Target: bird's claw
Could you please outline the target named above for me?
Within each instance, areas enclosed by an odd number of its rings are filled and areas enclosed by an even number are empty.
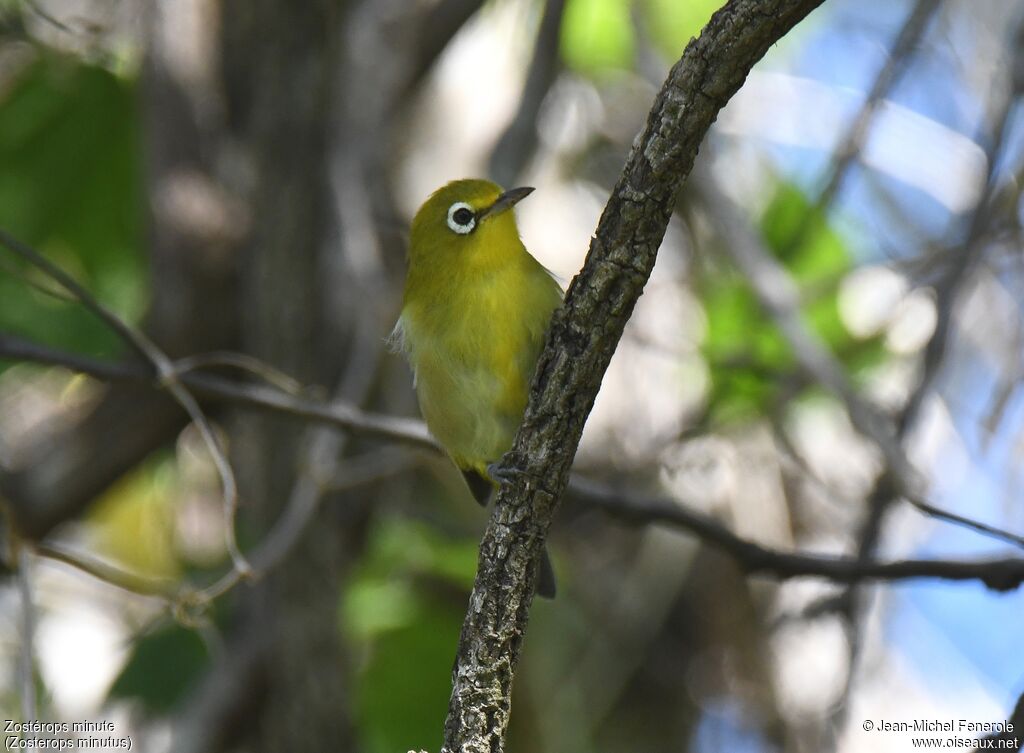
[[[487,467],[488,474],[493,481],[500,485],[510,483],[524,475],[524,472],[510,462],[510,458],[506,455],[501,460],[491,463]]]

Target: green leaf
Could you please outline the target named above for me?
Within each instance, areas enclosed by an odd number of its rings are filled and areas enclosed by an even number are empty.
[[[364,749],[376,753],[437,748],[439,718],[443,720],[450,692],[450,671],[464,611],[459,601],[443,597],[445,580],[468,592],[477,563],[475,541],[449,539],[428,526],[407,520],[381,519],[370,533],[365,559],[343,595],[341,610],[345,636],[353,643],[354,652],[366,658],[356,689],[357,725],[363,735]]]
[[[798,369],[788,344],[763,311],[746,281],[734,271],[716,270],[703,281],[703,300],[710,326],[702,349],[711,367],[712,385],[708,402],[713,418],[725,424],[765,415],[785,393]],[[853,258],[843,237],[829,224],[828,220],[794,184],[782,183],[764,212],[759,227],[762,241],[799,285],[804,298],[802,312],[811,329],[853,375],[886,357],[880,338],[859,341],[850,334],[840,318],[837,298],[840,279],[852,268]]]
[[[456,608],[421,602],[416,612],[415,623],[380,635],[373,642],[369,660],[358,683],[356,705],[358,726],[364,737],[365,749],[374,753],[390,753],[409,750],[437,749],[439,741],[439,721],[444,719],[451,688],[450,673],[461,624],[460,612]]]
[[[400,585],[403,581],[409,583],[426,578],[449,582],[467,590],[472,586],[476,568],[477,554],[476,542],[468,539],[454,539],[443,535],[430,526],[410,520],[393,519],[379,521],[369,535],[366,553],[357,576],[347,590],[345,612],[347,633],[368,636],[379,630],[402,624],[397,615],[409,615],[408,596]]]
[[[138,320],[145,305],[145,272],[140,251],[141,222],[139,137],[134,83],[73,58],[42,51],[36,60],[22,69],[0,102],[0,226],[41,251],[72,273],[103,302],[130,320]],[[64,347],[105,356],[121,348],[116,336],[78,306],[51,298],[27,286],[24,276],[43,281],[0,248],[0,328]]]
[[[721,7],[721,0],[687,0],[683,2],[676,0],[647,0],[645,4],[646,26],[651,37],[657,47],[666,58],[673,61],[679,58],[690,39],[697,36],[709,20],[714,11]]]
[[[111,699],[133,699],[139,702],[148,713],[155,715],[163,714],[173,710],[198,681],[209,661],[206,649],[198,635],[192,630],[174,624],[138,639],[131,657],[115,681],[109,693]]]

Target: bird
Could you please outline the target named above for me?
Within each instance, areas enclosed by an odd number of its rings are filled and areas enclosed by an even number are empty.
[[[433,192],[417,211],[411,224],[407,270],[401,312],[390,339],[393,350],[403,352],[412,368],[414,389],[427,427],[462,474],[475,500],[484,506],[501,479],[501,459],[510,449],[526,407],[529,385],[551,318],[564,293],[552,274],[529,253],[520,238],[513,207],[535,190],[529,186],[505,190],[489,180],[463,179],[450,182]],[[539,567],[537,595],[554,598],[555,580],[546,549]]]

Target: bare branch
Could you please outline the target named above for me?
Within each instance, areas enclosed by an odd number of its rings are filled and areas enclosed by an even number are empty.
[[[980,261],[985,244],[984,239],[994,209],[995,171],[998,155],[1003,146],[1013,102],[1021,89],[1022,81],[1014,80],[1012,90],[997,93],[992,137],[986,150],[987,170],[978,203],[966,224],[965,238],[961,248],[951,251],[951,261],[935,285],[937,322],[925,349],[917,384],[911,393],[896,422],[896,439],[902,443],[917,420],[919,412],[946,357],[954,310],[961,291],[968,282],[975,267]],[[869,510],[860,530],[858,556],[861,561],[867,561],[878,544],[886,514],[900,495],[889,474],[880,474],[869,497]],[[839,598],[850,639],[850,667],[857,666],[862,649],[862,638],[857,630],[857,616],[862,609],[863,594],[854,581]],[[990,534],[989,526],[972,525],[959,516],[939,510],[916,498],[909,498],[910,503],[925,513]],[[855,674],[852,670],[847,674],[845,687],[837,708],[836,717],[846,712]],[[1019,42],[1024,31],[1024,24],[1016,29],[1017,44],[1011,47],[1018,71],[1023,58]],[[1020,539],[1008,538],[1019,545]]]
[[[935,285],[937,321],[933,332],[925,348],[918,381],[896,422],[896,437],[901,443],[916,421],[922,405],[945,359],[953,321],[953,314],[959,295],[981,257],[984,246],[983,237],[996,205],[995,170],[998,156],[1003,145],[1016,92],[1003,92],[996,109],[992,138],[986,154],[988,168],[978,203],[966,224],[965,237],[961,248],[950,251],[951,262]],[[891,489],[891,478],[881,477],[872,496],[873,503],[861,532],[861,551],[866,555],[873,550],[880,535],[883,518],[894,500],[904,489]],[[957,516],[939,511],[916,496],[905,495],[915,507],[929,514],[953,522]],[[1015,58],[1024,59],[1024,54],[1017,45]],[[1018,37],[1024,32],[1023,24],[1017,31]],[[1014,87],[1019,89],[1022,82],[1016,82]]]
[[[876,562],[855,557],[838,557],[787,552],[767,548],[738,536],[710,516],[681,506],[667,499],[620,491],[574,476],[569,488],[574,497],[613,516],[638,525],[661,523],[696,535],[702,541],[729,554],[742,570],[749,574],[761,574],[781,580],[798,577],[817,577],[840,583],[853,583],[863,580],[901,580],[919,578],[936,578],[950,580],[978,580],[994,591],[1004,592],[1018,588],[1024,580],[1024,558],[1011,558],[970,561],[936,560],[908,560],[888,562]]]
[[[911,465],[897,439],[895,427],[860,395],[848,378],[843,367],[814,334],[802,316],[798,286],[785,268],[763,245],[743,220],[741,213],[716,186],[710,176],[698,183],[705,207],[716,218],[716,224],[724,235],[723,247],[743,274],[765,312],[769,315],[790,346],[798,364],[817,383],[837,396],[842,401],[854,427],[877,446],[900,492],[910,498],[919,499],[924,481]]]
[[[695,183],[703,204],[724,237],[723,247],[740,270],[761,304],[787,341],[803,371],[815,382],[831,392],[841,400],[854,427],[877,446],[885,463],[886,484],[892,487],[891,493],[904,497],[916,509],[930,516],[971,529],[978,533],[1024,548],[1024,537],[942,509],[925,501],[923,491],[923,477],[910,463],[900,443],[904,430],[885,417],[860,395],[848,378],[842,365],[812,331],[801,314],[798,284],[755,235],[741,212],[715,185],[710,174]]]
[[[223,351],[199,354],[178,359],[174,362],[176,373],[180,376],[189,372],[217,367],[233,368],[252,374],[267,384],[293,396],[302,394],[303,389],[301,384],[290,376],[261,360],[247,354]]]
[[[984,536],[1002,541],[1024,549],[1024,537],[1005,530],[943,509],[930,504],[923,500],[915,498],[908,498],[907,502],[916,509],[929,516],[943,521],[969,529]]]
[[[441,449],[431,437],[422,421],[367,412],[341,400],[327,403],[283,393],[276,389],[238,383],[205,374],[185,372],[181,377],[186,386],[199,395],[324,423],[365,436],[388,440],[409,447],[440,453]],[[113,381],[146,381],[152,378],[151,371],[141,364],[113,363],[43,346],[20,338],[0,333],[0,358],[60,366],[101,379]],[[383,450],[341,462],[336,479],[326,482],[325,491],[347,489],[391,475],[409,466],[414,460],[405,453]],[[910,504],[928,515],[965,527],[992,538],[1024,547],[1024,538],[1011,532],[941,509],[921,499],[910,499]],[[222,362],[233,361],[235,356],[251,359],[257,371],[264,371],[263,362],[241,354],[218,354]],[[204,363],[210,361],[202,355],[175,362]],[[309,393],[309,388],[298,386],[298,393]]]
[[[80,32],[66,24],[48,12],[40,6],[36,0],[26,0],[25,5],[36,15],[51,26],[65,33],[74,35]]]
[[[33,277],[28,271],[11,260],[0,257],[0,270],[19,280],[39,293],[55,300],[67,303],[77,303],[76,299],[62,290]]]
[[[343,402],[325,403],[317,400],[289,395],[276,389],[255,385],[242,384],[218,377],[201,373],[186,373],[181,376],[182,383],[196,394],[209,398],[291,415],[298,418],[313,420],[356,432],[369,437],[388,440],[435,451],[439,450],[422,421],[370,413]],[[0,333],[0,358],[61,366],[105,380],[153,381],[152,371],[143,364],[123,363],[117,364],[48,347],[10,335]]]
[[[531,62],[516,114],[499,139],[490,156],[489,169],[491,175],[499,185],[510,186],[534,152],[537,142],[537,118],[544,100],[556,78],[560,67],[559,42],[565,8],[565,0],[546,0],[535,43]]]
[[[743,83],[751,67],[777,41],[823,0],[732,0],[713,16],[698,39],[691,41],[656,98],[643,133],[636,139],[622,174],[603,213],[582,272],[571,283],[563,306],[555,313],[533,381],[529,403],[512,451],[503,462],[512,480],[500,489],[492,518],[481,543],[477,577],[460,638],[443,749],[450,752],[495,753],[503,750],[511,702],[511,687],[526,627],[546,531],[569,476],[569,470],[585,421],[623,328],[650,274],[681,183],[689,173],[698,148],[720,109]]]
[[[235,514],[238,502],[237,486],[233,472],[208,420],[189,391],[181,384],[171,359],[140,331],[134,329],[101,303],[69,274],[34,249],[0,229],[0,244],[52,279],[74,297],[155,368],[160,383],[188,414],[197,427],[213,459],[221,480],[225,521],[226,544],[235,567],[244,575],[250,567],[238,547],[235,531]]]
[[[876,76],[873,85],[861,107],[838,142],[838,147],[830,171],[824,179],[814,209],[805,213],[802,220],[788,241],[790,247],[795,248],[802,244],[814,223],[814,218],[828,208],[839,193],[863,147],[880,105],[899,81],[912,59],[912,52],[922,38],[932,18],[942,5],[941,0],[918,0],[903,24],[884,64]]]
[[[149,578],[122,569],[110,564],[82,555],[73,553],[61,547],[40,542],[32,547],[35,554],[43,558],[64,564],[86,574],[95,579],[134,594],[161,599],[171,605],[176,601],[183,590],[183,585],[170,580]]]

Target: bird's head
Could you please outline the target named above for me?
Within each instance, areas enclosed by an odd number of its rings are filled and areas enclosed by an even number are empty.
[[[445,260],[468,262],[477,252],[492,254],[501,253],[507,243],[521,246],[513,212],[507,211],[532,192],[534,188],[524,187],[503,191],[498,185],[486,180],[464,179],[451,182],[434,192],[418,210],[412,223],[410,243],[410,263],[414,265],[419,261],[435,263]]]

